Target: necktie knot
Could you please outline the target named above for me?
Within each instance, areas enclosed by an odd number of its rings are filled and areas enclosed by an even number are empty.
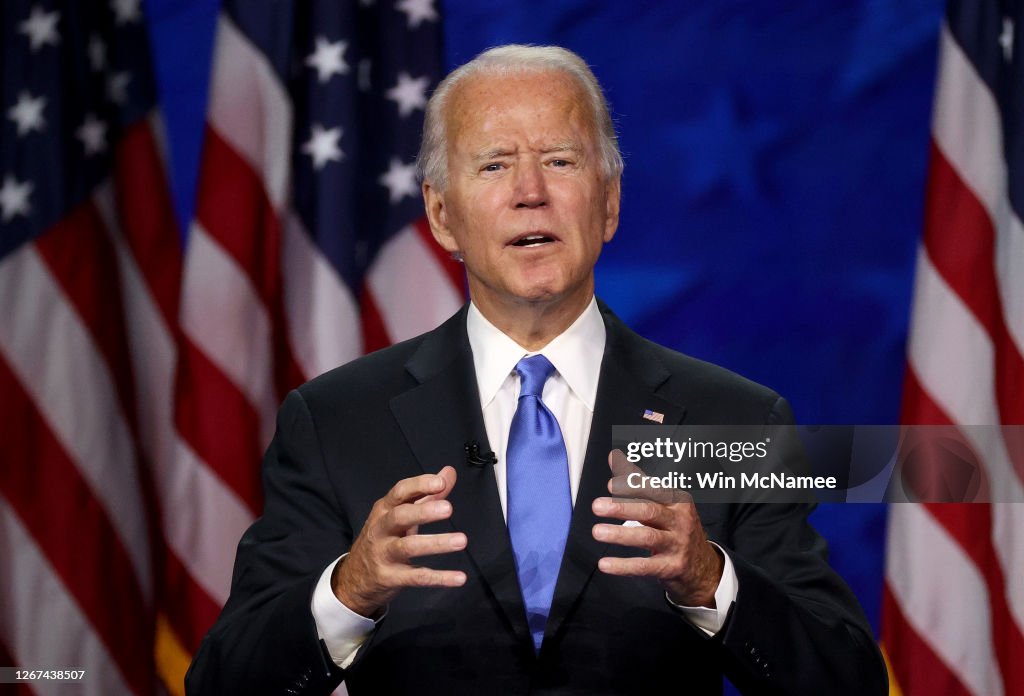
[[[542,353],[533,356],[521,359],[517,364],[515,368],[521,379],[520,398],[524,396],[533,396],[541,398],[545,382],[555,369],[552,363]]]

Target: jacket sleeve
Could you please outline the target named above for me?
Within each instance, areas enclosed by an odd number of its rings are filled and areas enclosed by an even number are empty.
[[[345,673],[333,664],[319,638],[309,604],[318,578],[326,567],[349,548],[353,535],[334,497],[310,412],[299,391],[290,392],[279,412],[275,437],[266,453],[263,466],[264,514],[245,533],[239,544],[234,567],[230,597],[215,625],[204,639],[186,676],[186,693],[193,696],[243,694],[329,694],[341,681]]]
[[[735,507],[727,538],[722,540],[732,558],[739,585],[737,598],[717,639],[721,642],[726,674],[744,693],[769,694],[824,694],[858,696],[883,696],[889,692],[886,669],[868,623],[853,593],[828,563],[828,545],[807,521],[813,505],[782,503],[754,503]],[[787,424],[793,422],[787,404],[781,398],[773,408],[769,424]]]

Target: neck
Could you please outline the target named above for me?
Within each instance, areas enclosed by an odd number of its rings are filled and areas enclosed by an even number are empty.
[[[530,352],[540,350],[574,323],[590,303],[593,293],[591,288],[590,292],[558,302],[514,302],[507,305],[478,300],[471,291],[471,298],[481,314],[497,328],[526,350]]]

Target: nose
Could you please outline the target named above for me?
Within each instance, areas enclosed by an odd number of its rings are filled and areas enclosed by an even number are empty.
[[[520,163],[516,170],[516,179],[514,195],[514,207],[519,208],[534,208],[546,206],[548,195],[546,188],[546,183],[541,163],[537,162]]]

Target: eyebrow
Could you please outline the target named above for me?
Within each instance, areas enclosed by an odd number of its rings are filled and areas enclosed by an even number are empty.
[[[568,142],[557,143],[542,149],[541,154],[548,154],[558,152],[568,152],[577,153],[582,151],[582,148],[576,143],[566,141]]]
[[[473,159],[476,161],[488,160],[493,158],[511,156],[514,152],[505,148],[498,147],[482,151],[476,154]]]
[[[567,141],[550,145],[545,147],[540,150],[540,154],[549,154],[559,152],[567,152],[578,153],[582,151],[581,147],[575,143]],[[479,152],[473,157],[474,161],[480,161],[492,159],[498,157],[514,156],[515,152],[506,148],[496,147]]]

